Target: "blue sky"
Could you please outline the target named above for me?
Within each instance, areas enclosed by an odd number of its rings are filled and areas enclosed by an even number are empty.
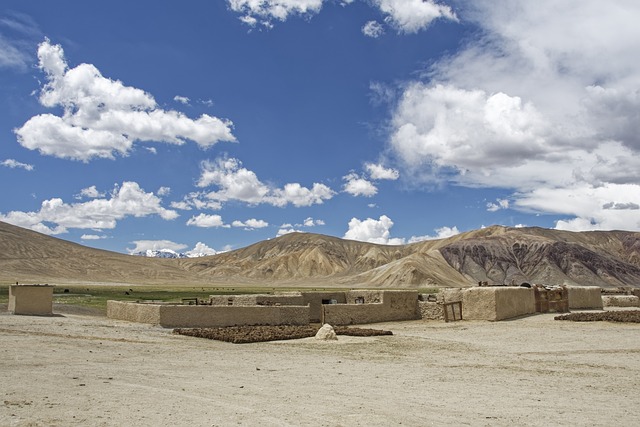
[[[568,1],[292,0],[249,0],[170,2],[61,2],[3,0],[0,10],[0,220],[94,247],[123,252],[156,249],[213,253],[244,246],[293,231],[313,232],[376,243],[399,244],[451,235],[489,225],[534,226],[572,230],[640,230],[640,18],[640,4],[635,1]]]

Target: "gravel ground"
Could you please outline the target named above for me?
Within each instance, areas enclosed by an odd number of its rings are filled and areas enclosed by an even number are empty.
[[[640,324],[605,322],[557,322],[550,313],[501,322],[460,322],[414,321],[369,325],[373,328],[394,331],[392,336],[362,337],[339,336],[337,341],[320,341],[313,338],[239,345],[172,334],[172,330],[80,314],[60,313],[54,317],[15,316],[0,312],[0,426],[148,426],[171,425],[208,426],[246,425],[277,426],[450,426],[552,426],[640,426]]]

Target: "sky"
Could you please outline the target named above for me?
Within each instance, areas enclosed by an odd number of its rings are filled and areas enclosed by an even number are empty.
[[[91,247],[129,253],[150,249],[209,254],[235,249],[295,231],[319,233],[354,240],[396,245],[443,237],[496,224],[513,227],[534,226],[566,230],[640,230],[640,3],[636,0],[467,0],[264,0],[120,1],[98,2],[2,0],[0,12],[0,220]]]

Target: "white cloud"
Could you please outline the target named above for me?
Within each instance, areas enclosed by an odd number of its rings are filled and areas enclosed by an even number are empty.
[[[210,210],[219,210],[222,208],[222,204],[217,201],[213,201],[206,198],[206,194],[199,192],[191,192],[183,197],[183,200],[178,202],[171,202],[170,206],[175,209],[188,210],[196,209],[199,210],[209,209]]]
[[[188,97],[176,95],[173,99],[175,101],[185,105],[189,105],[190,101],[190,100]]]
[[[167,251],[178,252],[188,247],[183,244],[173,242],[169,240],[137,240],[137,241],[130,242],[136,245],[133,249],[126,249],[131,254],[149,251]]]
[[[515,191],[510,200],[515,207],[568,215],[568,219],[558,222],[558,227],[577,229],[609,228],[640,229],[636,218],[624,215],[615,218],[601,206],[606,202],[639,203],[634,198],[640,188],[640,144],[637,136],[640,130],[640,68],[638,64],[640,3],[627,2],[624,7],[592,0],[558,2],[546,0],[540,2],[477,0],[460,11],[462,20],[480,25],[479,37],[455,54],[435,63],[427,75],[428,80],[407,83],[392,116],[391,148],[403,164],[403,173],[416,181],[449,182],[462,186],[508,188]],[[593,202],[582,198],[600,194],[603,188],[626,188],[628,201],[621,199]],[[555,196],[571,194],[576,206],[572,208]],[[539,198],[543,192],[560,203],[555,207]]]
[[[106,193],[100,192],[98,191],[95,185],[82,189],[80,192],[78,196],[75,197],[78,199],[87,198],[96,199],[94,198],[104,197]]]
[[[174,220],[178,215],[175,211],[166,209],[161,206],[161,199],[152,193],[147,193],[135,182],[123,182],[121,186],[116,186],[107,198],[96,198],[86,202],[71,204],[65,203],[61,198],[55,198],[43,201],[40,210],[36,212],[11,211],[6,214],[0,214],[0,220],[6,222],[46,234],[57,234],[66,233],[68,228],[87,229],[112,229],[116,227],[117,221],[129,217],[141,218],[151,215],[157,215],[166,220]]]
[[[311,217],[309,217],[305,219],[303,223],[298,226],[302,226],[307,227],[321,226],[325,225],[325,221],[320,219],[315,219],[315,220]]]
[[[27,15],[3,10],[3,15],[0,19],[0,68],[7,68],[22,71],[27,70],[32,61],[29,51],[32,45],[31,40],[40,37],[40,31],[37,25],[32,18]]]
[[[107,239],[107,236],[105,235],[84,234],[83,234],[81,237],[82,240],[96,240]]]
[[[202,213],[189,219],[186,224],[190,226],[195,226],[203,228],[229,228],[229,225],[224,224],[223,218],[219,215],[211,215]]]
[[[454,236],[461,233],[460,232],[455,225],[452,227],[444,226],[433,230],[436,231],[436,234],[432,236],[427,235],[425,236],[413,236],[409,239],[408,243],[414,243],[427,240],[433,240],[442,239]]]
[[[402,33],[415,33],[425,29],[436,19],[440,18],[454,21],[458,21],[456,15],[450,7],[446,5],[441,5],[431,0],[372,0],[382,13],[386,15],[385,21]]]
[[[508,209],[509,207],[509,200],[507,199],[502,199],[498,198],[497,200],[496,198],[496,203],[490,202],[487,203],[487,211],[491,212],[495,212],[502,209]]]
[[[293,227],[280,227],[276,235],[276,237],[279,237],[287,234],[296,233],[304,233],[304,231],[294,229]]]
[[[158,189],[157,194],[160,196],[165,196],[170,194],[171,192],[171,188],[169,187],[163,186]]]
[[[373,38],[378,38],[384,34],[384,27],[378,22],[373,20],[366,23],[361,30],[364,35]]]
[[[310,15],[317,14],[323,6],[323,0],[228,0],[229,8],[235,12],[244,14],[240,19],[246,24],[254,26],[259,22],[265,26],[270,27],[273,20],[284,21],[291,15]]]
[[[371,243],[390,245],[399,245],[404,244],[404,239],[390,237],[390,230],[393,226],[393,221],[385,215],[381,215],[378,220],[368,218],[364,220],[360,220],[356,218],[352,218],[349,222],[348,226],[349,228],[343,237],[344,239],[361,241]]]
[[[122,82],[103,77],[99,70],[91,64],[82,64],[70,69],[67,64],[62,47],[45,40],[38,48],[39,67],[46,75],[46,82],[40,94],[39,101],[45,107],[63,107],[64,115],[42,114],[31,118],[21,127],[14,130],[20,144],[26,148],[39,151],[43,154],[87,162],[94,158],[114,158],[114,153],[126,157],[135,141],[155,141],[181,145],[187,140],[193,140],[204,149],[220,141],[236,141],[231,132],[232,122],[205,114],[194,120],[177,111],[159,109],[153,97],[141,89],[125,86]]]
[[[13,159],[5,159],[4,161],[0,162],[0,165],[14,169],[15,168],[20,168],[24,169],[28,171],[32,171],[34,168],[34,166],[30,164],[23,163]]]
[[[185,252],[188,257],[203,256],[202,255],[206,256],[213,255],[223,252],[222,251],[217,251],[214,249],[199,241],[192,250]]]
[[[231,223],[233,227],[249,229],[249,230],[253,229],[257,229],[264,228],[269,226],[268,222],[263,220],[253,219],[248,219],[250,220],[242,221],[236,220]]]
[[[397,180],[399,177],[399,171],[395,169],[391,168],[385,168],[383,165],[370,163],[366,163],[365,168],[371,178],[375,180]]]
[[[361,177],[354,173],[351,173],[343,177],[346,182],[343,187],[344,192],[351,194],[353,196],[360,196],[371,197],[377,194],[377,188],[374,184],[367,180]]]
[[[281,207],[291,204],[297,207],[321,204],[326,200],[331,199],[335,193],[327,185],[316,183],[310,189],[302,186],[298,183],[288,183],[282,188],[274,188],[261,182],[255,173],[243,167],[239,160],[232,158],[218,158],[215,162],[206,161],[201,164],[202,172],[197,185],[200,187],[217,186],[219,190],[208,193],[206,197],[212,201],[223,202],[234,200],[241,201],[253,205],[265,203]]]

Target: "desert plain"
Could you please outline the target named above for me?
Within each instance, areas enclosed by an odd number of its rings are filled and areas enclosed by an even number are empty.
[[[235,344],[177,335],[170,329],[112,320],[87,310],[55,304],[53,317],[9,315],[5,305],[0,305],[0,426],[149,426],[172,425],[207,426],[251,425],[272,426],[423,426],[427,425],[486,426],[550,426],[632,426],[640,424],[640,324],[633,323],[555,321],[553,314],[541,314],[500,322],[472,321],[445,322],[423,320],[365,325],[393,331],[394,336],[370,337],[341,337],[336,341],[319,341],[314,338],[247,344]]]

